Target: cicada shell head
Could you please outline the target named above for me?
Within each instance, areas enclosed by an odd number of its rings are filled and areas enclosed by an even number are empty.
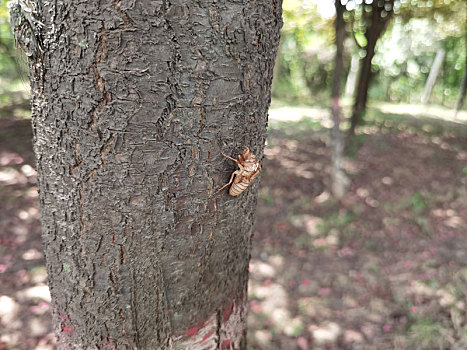
[[[241,155],[244,160],[255,159],[256,157],[254,153],[250,152],[250,150],[247,146],[243,146],[244,148],[244,149],[241,154]]]

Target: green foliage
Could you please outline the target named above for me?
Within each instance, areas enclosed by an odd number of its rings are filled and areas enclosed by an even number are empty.
[[[458,97],[466,59],[465,19],[467,6],[460,0],[413,0],[399,1],[394,2],[395,17],[378,44],[373,62],[374,79],[369,92],[370,100],[411,103],[419,103],[427,79],[438,48],[445,48],[446,58],[429,102],[453,107]],[[273,97],[292,102],[312,103],[329,100],[334,61],[334,32],[333,19],[322,17],[315,3],[324,6],[321,1],[284,0],[284,26],[275,71],[275,79],[273,87]],[[364,33],[368,20],[366,15],[372,7],[365,2],[349,0],[344,15],[348,37],[345,46],[345,76],[349,69],[351,55],[360,51],[368,43]]]
[[[323,20],[318,14],[316,5],[305,0],[286,0],[283,4],[283,10],[284,24],[279,52],[275,69],[275,81],[273,87],[273,96],[291,101],[315,101],[330,93],[324,87],[329,84],[332,76],[334,49],[332,44],[333,40],[332,20]]]
[[[4,39],[5,37],[12,38],[12,34],[10,28],[10,26],[8,20],[8,9],[6,5],[8,1],[4,0],[0,0],[0,30],[1,38]]]
[[[373,68],[378,73],[370,90],[370,97],[377,100],[413,103],[419,103],[426,82],[435,56],[438,49],[443,47],[446,51],[446,55],[440,76],[433,92],[431,102],[453,107],[458,96],[466,60],[465,45],[465,37],[445,36],[442,31],[435,31],[433,22],[426,18],[415,18],[405,22],[401,18],[397,18],[378,43],[377,51],[373,60]]]
[[[24,58],[19,55],[15,48],[13,36],[10,26],[9,21],[8,9],[6,5],[8,1],[6,0],[0,0],[0,93],[5,89],[10,91],[12,84],[16,83],[21,79],[26,76],[26,62]]]
[[[434,96],[436,100],[432,98],[432,102],[450,105],[454,106],[459,94],[459,90],[464,72],[466,68],[467,53],[465,48],[467,44],[465,35],[461,36],[462,37],[448,36],[442,41],[442,45],[446,52],[445,62],[444,62],[442,75],[439,83],[435,87]]]
[[[354,34],[355,38],[355,39],[360,47],[366,47],[367,43],[367,40],[365,36],[362,32],[357,32]]]
[[[434,32],[439,33],[441,37],[449,36],[462,37],[465,33],[465,18],[467,9],[464,0],[400,0],[395,2],[395,14],[405,22],[407,22],[414,18],[424,18],[430,20],[434,28]]]

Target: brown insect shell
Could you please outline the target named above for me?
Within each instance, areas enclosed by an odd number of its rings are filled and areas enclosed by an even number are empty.
[[[259,167],[259,163],[256,159],[254,155],[253,157],[250,158],[242,162],[241,161],[243,168],[244,166],[244,172],[243,170],[244,175],[247,175],[252,174],[257,171],[258,167]]]
[[[255,158],[255,155],[252,153],[250,151],[248,147],[244,146],[245,149],[244,150],[238,157],[240,162],[244,161],[242,160],[247,160],[251,158]]]
[[[248,147],[244,146],[244,151],[237,156],[238,161],[222,153],[226,157],[232,160],[236,161],[240,169],[234,172],[229,182],[219,189],[217,192],[219,192],[232,183],[232,185],[229,190],[229,194],[233,196],[237,196],[246,190],[250,182],[257,176],[261,169],[259,161],[257,161],[254,153],[251,153]]]

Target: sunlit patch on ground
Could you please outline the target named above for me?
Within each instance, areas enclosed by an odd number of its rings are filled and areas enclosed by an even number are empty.
[[[344,163],[345,169],[352,181],[349,193],[339,204],[329,196],[330,159],[327,145],[328,125],[320,122],[327,119],[326,110],[295,108],[289,114],[283,109],[271,112],[272,120],[265,157],[251,267],[250,284],[249,345],[251,349],[408,349],[467,348],[465,304],[467,285],[467,186],[467,173],[464,154],[467,148],[467,127],[450,118],[448,123],[430,119],[432,111],[416,118],[398,115],[402,110],[393,109],[389,118],[377,110],[369,117]],[[442,109],[445,115],[453,112]]]

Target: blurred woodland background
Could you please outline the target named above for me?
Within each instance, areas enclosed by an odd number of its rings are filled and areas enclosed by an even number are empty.
[[[466,90],[466,28],[467,4],[462,0],[354,0],[335,3],[331,0],[283,0],[284,27],[275,68],[268,140],[263,167],[250,273],[249,349],[467,349],[467,112],[464,106]],[[28,95],[27,58],[15,49],[8,21],[6,1],[0,0],[0,349],[54,349],[54,338],[51,332],[50,303],[40,237],[39,212]],[[335,186],[336,179],[341,183],[336,195]],[[342,22],[335,21],[336,11]]]
[[[408,103],[420,104],[437,53],[444,55],[438,74],[438,80],[426,102],[454,108],[459,97],[465,72],[466,48],[465,36],[466,6],[465,1],[446,0],[408,1],[394,1],[392,17],[377,42],[377,46],[371,69],[374,77],[369,93],[370,100],[375,102]],[[284,24],[279,55],[276,66],[273,98],[296,103],[314,104],[329,100],[333,76],[335,49],[334,43],[335,33],[333,21],[335,13],[333,1],[285,0],[283,7]],[[358,61],[366,55],[365,48],[368,44],[367,31],[371,31],[371,22],[368,18],[372,10],[372,1],[343,1],[345,8],[344,16],[346,33],[345,42],[343,80],[344,96],[352,97],[356,91],[357,81]]]

